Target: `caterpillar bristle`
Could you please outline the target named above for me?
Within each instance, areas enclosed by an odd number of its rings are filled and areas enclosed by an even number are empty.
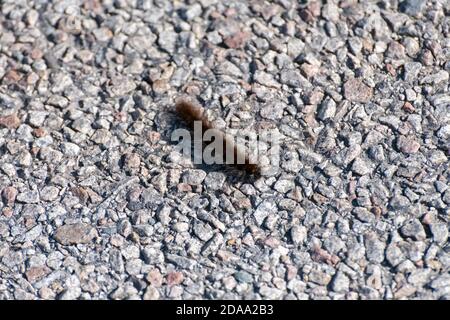
[[[242,170],[249,174],[258,176],[262,173],[259,165],[251,162],[247,154],[244,157],[244,163],[237,163],[237,160],[242,153],[243,148],[238,145],[225,134],[218,129],[214,127],[204,114],[203,108],[192,101],[184,98],[176,100],[176,111],[181,118],[192,128],[194,128],[194,121],[202,121],[202,135],[206,130],[213,129],[217,130],[221,132],[220,136],[222,140],[224,153],[223,157],[227,159],[228,157],[228,152],[233,152],[233,165],[240,170]]]

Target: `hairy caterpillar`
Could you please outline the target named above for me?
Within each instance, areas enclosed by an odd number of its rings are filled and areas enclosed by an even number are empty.
[[[237,144],[234,140],[218,129],[214,127],[210,121],[208,121],[204,115],[203,108],[186,99],[180,99],[176,101],[176,111],[181,118],[192,128],[194,127],[194,121],[201,121],[203,133],[208,130],[215,130],[217,136],[221,139],[223,144],[224,158],[228,156],[226,153],[233,152],[233,160],[232,165],[241,170],[253,175],[258,176],[261,174],[260,166],[256,163],[252,163],[248,154],[244,151],[245,149]],[[239,163],[238,159],[244,159],[243,163]]]

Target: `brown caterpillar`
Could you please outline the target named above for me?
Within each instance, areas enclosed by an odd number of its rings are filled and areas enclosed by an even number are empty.
[[[192,128],[194,127],[194,121],[202,121],[202,136],[205,131],[210,129],[215,130],[217,134],[223,142],[224,157],[227,157],[227,152],[233,152],[233,165],[237,168],[255,176],[259,176],[261,173],[260,167],[257,163],[252,163],[247,153],[244,153],[243,149],[224,133],[213,126],[211,122],[207,120],[204,114],[203,108],[186,99],[179,99],[176,103],[176,111],[181,118]],[[238,163],[238,159],[244,159],[244,163]]]

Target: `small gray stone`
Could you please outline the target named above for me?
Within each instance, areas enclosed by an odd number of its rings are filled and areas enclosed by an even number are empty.
[[[24,261],[24,255],[19,251],[8,250],[5,255],[2,251],[3,256],[1,260],[2,263],[7,267],[11,269],[23,263]]]
[[[189,170],[188,170],[184,173],[182,178],[184,183],[186,183],[192,185],[201,185],[204,180],[206,176],[206,172],[202,170],[195,169],[191,169]]]
[[[283,114],[283,109],[285,108],[285,104],[281,102],[271,101],[263,106],[260,111],[261,116],[264,118],[272,120],[276,120],[281,119],[281,118]]]
[[[133,80],[133,79],[129,77],[125,77],[117,76],[118,77],[113,77],[111,80],[111,85],[112,86],[108,87],[108,91],[112,97],[118,97],[123,96],[130,92],[131,92],[136,89],[136,84]]]
[[[39,201],[39,193],[36,191],[27,191],[19,193],[16,199],[18,202],[29,203],[38,203]]]
[[[44,111],[32,111],[29,113],[28,122],[29,124],[35,127],[42,127],[46,118],[48,114],[48,112]]]
[[[124,271],[124,262],[120,251],[116,249],[114,249],[110,251],[109,256],[109,264],[112,270],[121,273]]]
[[[410,204],[410,202],[408,198],[404,196],[400,195],[395,195],[390,201],[390,205],[393,210],[401,210],[408,207]]]
[[[15,176],[16,175],[16,171],[15,166],[10,163],[3,163],[0,165],[1,170],[9,177],[11,178]],[[450,126],[449,127],[450,129]]]
[[[433,240],[438,243],[442,244],[448,241],[448,236],[449,234],[448,227],[449,226],[444,223],[435,222],[430,224],[430,230],[433,236]]]
[[[205,243],[201,250],[201,254],[204,256],[208,256],[212,254],[216,254],[217,252],[223,244],[223,237],[220,233],[216,233],[212,238]]]
[[[146,300],[157,300],[160,298],[160,294],[157,288],[156,288],[152,286],[148,286],[144,294],[143,299]]]
[[[199,16],[202,12],[202,8],[200,4],[199,3],[195,3],[189,7],[185,12],[185,18],[189,21]]]
[[[40,198],[45,201],[52,201],[56,200],[59,196],[59,190],[57,187],[53,186],[45,186],[40,192]]]
[[[419,62],[406,62],[404,66],[404,80],[409,82],[413,82],[417,80],[418,80],[418,76],[421,70],[422,66],[423,65]]]
[[[393,116],[384,116],[379,118],[380,123],[387,125],[396,130],[400,126],[401,122],[399,118],[395,116],[391,115]]]
[[[450,105],[450,94],[437,94],[432,97],[432,102],[433,106],[446,105],[446,106]]]
[[[295,185],[294,181],[286,179],[282,179],[280,180],[279,180],[275,183],[274,188],[277,191],[284,194],[291,190],[295,187]]]
[[[82,244],[86,244],[91,242],[97,235],[96,229],[89,225],[84,223],[76,223],[74,224],[69,224],[59,227],[56,231],[54,235],[55,240],[60,243],[64,245]]]
[[[42,225],[39,224],[28,231],[25,235],[25,239],[28,241],[33,241],[35,240],[41,235],[42,231]]]
[[[392,267],[395,267],[405,260],[405,256],[401,249],[394,243],[392,243],[387,247],[386,252],[386,257],[387,261],[391,264]]]
[[[89,135],[93,130],[91,126],[91,121],[88,119],[84,117],[80,117],[82,118],[77,119],[72,123],[71,128],[82,133]]]
[[[68,99],[62,96],[57,95],[53,95],[47,100],[47,104],[60,108],[65,108],[68,104],[69,103]]]
[[[430,284],[431,287],[436,290],[443,288],[449,288],[450,286],[450,274],[446,273],[447,274],[443,274],[435,278]]]
[[[80,152],[80,147],[77,145],[73,143],[69,142],[65,142],[61,144],[61,150],[65,156],[73,157],[77,156]]]
[[[167,30],[160,33],[158,39],[158,45],[163,49],[168,52],[173,52],[175,49],[176,42],[177,38],[177,34],[175,32],[168,30]]]
[[[418,16],[425,9],[427,1],[425,0],[405,0],[399,4],[399,7],[400,11],[406,13],[407,15],[414,16]]]
[[[142,265],[142,260],[135,258],[137,259],[133,259],[126,261],[125,270],[128,274],[133,275],[138,275],[141,273]]]
[[[112,33],[110,29],[102,27],[104,28],[100,28],[93,30],[93,33],[95,37],[98,41],[106,42],[107,41],[111,38],[113,34]]]
[[[342,272],[338,271],[333,278],[331,284],[331,289],[336,292],[341,292],[339,293],[348,292],[349,290],[350,279]]]
[[[446,125],[442,125],[440,129],[438,130],[437,135],[440,139],[447,140],[445,139],[450,139],[450,124]]]
[[[373,263],[380,263],[384,260],[385,256],[384,254],[385,248],[385,243],[381,241],[373,234],[365,236],[365,240],[366,256],[369,261]]]
[[[192,270],[197,264],[197,261],[189,258],[173,254],[166,254],[166,260],[171,263],[172,263],[181,268],[186,269]]]
[[[204,182],[207,188],[213,190],[217,190],[221,189],[226,178],[225,174],[221,172],[211,172],[206,175]]]
[[[142,259],[143,257],[145,263],[150,264],[152,265],[157,264],[164,262],[164,256],[162,252],[159,249],[151,247],[146,247],[141,251]]]
[[[249,273],[245,271],[239,271],[235,273],[234,272],[234,276],[237,281],[243,283],[252,283],[253,281],[253,276]]]
[[[423,84],[433,84],[435,85],[441,83],[441,82],[448,83],[449,77],[449,72],[448,72],[444,70],[441,70],[436,73],[422,78],[421,77],[420,83]]]
[[[422,225],[419,220],[415,219],[412,219],[407,222],[401,227],[400,231],[403,236],[407,238],[411,238],[417,240],[423,240],[426,238],[426,234],[424,229]]]
[[[275,214],[277,210],[277,207],[274,201],[269,200],[265,200],[259,204],[253,214],[253,215],[258,226],[262,225],[262,222],[263,224],[265,218],[270,214]]]
[[[352,167],[351,166],[352,171],[359,175],[363,176],[371,173],[372,171],[370,164],[366,161],[360,158],[356,158],[353,162]]]
[[[307,231],[306,227],[302,226],[293,226],[290,231],[290,233],[292,240],[295,245],[298,245],[303,243],[307,237]]]
[[[359,207],[355,207],[352,212],[357,218],[363,222],[370,223],[375,221],[375,215],[371,212],[365,208]]]
[[[254,74],[254,76],[253,77],[256,82],[264,86],[276,88],[280,88],[281,86],[274,78],[272,74],[259,70],[257,70]]]
[[[281,71],[280,78],[280,82],[289,86],[296,88],[305,87],[305,84],[308,84],[308,82],[300,73],[300,72],[294,69],[284,69]]]
[[[59,297],[58,296],[58,300],[76,300],[81,294],[81,288],[77,287],[72,287],[74,288],[69,288],[63,291]]]
[[[98,129],[91,138],[91,140],[98,144],[106,144],[110,141],[111,137],[111,133],[109,130],[103,129]]]
[[[417,269],[410,274],[408,278],[408,282],[412,284],[416,287],[421,287],[426,284],[429,280],[430,276],[430,269]]]
[[[260,295],[266,299],[270,299],[274,300],[277,299],[281,299],[283,295],[283,291],[279,289],[275,288],[272,288],[265,285],[264,285],[260,287],[259,291]]]
[[[208,241],[213,235],[213,233],[209,225],[203,224],[205,223],[197,222],[199,223],[195,223],[193,227],[194,234],[200,239],[204,241]]]
[[[288,55],[294,59],[296,59],[303,51],[305,46],[304,42],[297,38],[290,38],[287,44],[287,51]]]
[[[312,270],[308,276],[309,280],[320,285],[322,285],[326,286],[331,280],[331,276],[328,274],[324,272],[317,270]]]
[[[334,117],[336,112],[336,104],[334,100],[329,97],[327,97],[322,103],[319,109],[318,114],[318,118],[321,120],[325,120]]]
[[[354,37],[350,39],[349,38],[348,42],[350,49],[353,53],[354,54],[356,55],[361,52],[363,46],[362,43],[361,39],[357,37]]]

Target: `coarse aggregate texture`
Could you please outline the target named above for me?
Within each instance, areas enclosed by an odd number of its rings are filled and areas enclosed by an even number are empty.
[[[160,0],[1,0],[0,13],[0,299],[450,299],[450,261],[448,239],[450,205],[449,168],[450,144],[450,8],[446,0],[245,1],[231,0],[168,1]],[[197,98],[219,127],[236,130],[250,126],[278,130],[281,140],[280,167],[255,180],[247,180],[225,169],[196,165],[176,151],[169,135],[181,125],[173,112],[174,100],[182,93]]]

